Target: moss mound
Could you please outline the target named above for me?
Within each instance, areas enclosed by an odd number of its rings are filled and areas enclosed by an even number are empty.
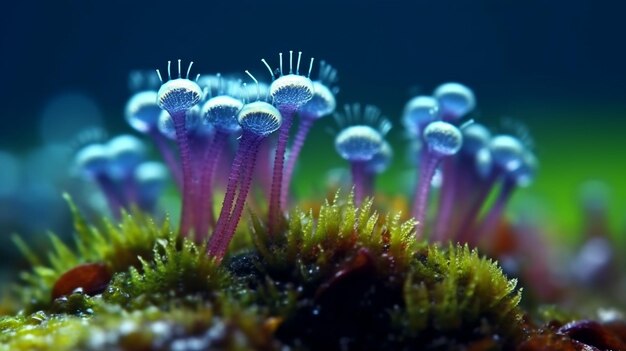
[[[17,289],[24,298],[22,309],[17,315],[0,317],[0,342],[5,350],[113,350],[220,349],[226,350],[291,348],[308,350],[419,349],[444,350],[483,346],[479,349],[509,349],[526,335],[518,303],[522,295],[514,280],[508,280],[497,264],[465,246],[438,246],[416,241],[413,235],[414,221],[401,221],[399,213],[380,217],[373,209],[371,200],[357,208],[351,196],[343,198],[339,194],[322,205],[318,214],[296,210],[290,215],[280,235],[270,235],[261,221],[254,217],[247,233],[252,239],[222,262],[217,262],[206,255],[206,247],[177,237],[170,230],[167,221],[159,225],[141,213],[125,214],[119,225],[106,221],[98,226],[88,225],[74,207],[76,243],[73,249],[52,235],[52,250],[47,264],[43,264],[21,244],[34,263],[33,271],[24,274],[24,284]],[[106,280],[103,290],[91,289],[93,276]],[[59,281],[74,289],[58,290]],[[106,267],[108,279],[95,267]]]

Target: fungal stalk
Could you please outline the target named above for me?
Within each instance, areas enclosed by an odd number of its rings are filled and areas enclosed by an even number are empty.
[[[438,106],[438,116],[444,121],[454,124],[458,124],[460,120],[475,108],[476,101],[472,90],[466,86],[458,83],[445,83],[436,88],[433,94]],[[436,223],[433,233],[434,237],[445,237],[446,225],[450,222],[454,206],[457,201],[457,193],[459,191],[456,178],[460,176],[458,158],[453,157],[444,159],[441,164],[442,176],[442,184],[440,192]]]
[[[111,164],[111,159],[109,151],[105,144],[91,144],[84,147],[78,151],[75,157],[75,163],[77,168],[81,175],[94,181],[98,186],[105,198],[112,215],[118,219],[120,211],[124,204],[123,196],[110,174]]]
[[[200,207],[199,216],[203,219],[199,222],[199,226],[197,235],[205,235],[211,227],[215,227],[215,220],[213,210],[214,184],[215,170],[220,163],[225,149],[231,136],[240,132],[241,128],[237,120],[237,115],[244,105],[241,100],[229,95],[218,94],[218,95],[207,100],[202,109],[202,114],[205,121],[213,126],[215,130],[215,135],[203,158],[202,164],[204,165],[201,176],[201,191],[203,198]]]
[[[289,74],[283,74],[283,64],[282,53],[279,54],[279,61],[278,78],[267,62],[263,58],[262,61],[269,71],[273,80],[270,86],[270,96],[272,100],[272,104],[279,110],[282,117],[282,124],[280,128],[278,138],[274,160],[272,180],[272,184],[270,192],[268,225],[270,234],[274,235],[278,232],[282,219],[283,213],[281,200],[285,155],[290,131],[294,115],[314,96],[314,89],[313,84],[309,78],[312,70],[314,59],[311,58],[307,76],[301,75],[299,71],[301,58],[301,52],[299,52],[295,72],[293,69],[293,51],[290,51],[289,60]]]
[[[508,202],[516,189],[520,187],[526,187],[531,184],[534,178],[538,165],[536,158],[532,152],[524,150],[520,160],[521,163],[506,170],[506,172],[503,176],[502,186],[494,202],[487,212],[479,227],[476,230],[476,237],[488,243],[493,236],[503,216],[504,211]]]
[[[344,114],[336,114],[336,119],[338,123],[342,128],[335,138],[335,148],[339,155],[350,163],[354,190],[355,202],[358,206],[366,197],[371,195],[371,190],[369,185],[368,165],[377,154],[380,154],[385,143],[384,136],[390,130],[391,125],[387,119],[381,116],[380,110],[374,106],[367,105],[362,113],[360,104],[354,104],[344,106]],[[379,125],[377,130],[374,126]]]
[[[433,177],[438,166],[442,160],[457,153],[461,148],[463,139],[461,133],[458,128],[449,123],[441,121],[436,121],[431,123],[424,129],[423,138],[425,144],[421,154],[422,158],[420,163],[419,178],[414,198],[413,211],[413,215],[417,221],[416,235],[417,239],[422,237],[425,225],[426,213],[429,194]]]
[[[180,62],[182,61],[178,60],[178,78],[174,79],[171,78],[171,62],[168,60],[168,81],[164,83],[159,70],[156,71],[162,84],[158,92],[157,99],[159,107],[169,113],[172,119],[174,126],[181,160],[183,180],[182,193],[182,204],[180,228],[181,235],[187,236],[194,221],[193,214],[193,196],[191,154],[186,125],[186,114],[191,108],[199,103],[202,97],[202,90],[197,83],[188,79],[193,62],[190,63],[187,72],[186,77],[182,79]]]
[[[221,260],[224,256],[239,222],[251,184],[257,156],[260,143],[272,133],[280,128],[282,120],[280,112],[267,102],[257,101],[244,105],[237,117],[242,129],[242,134],[239,147],[237,151],[231,168],[226,191],[220,214],[214,231],[209,242],[208,254]],[[247,72],[255,81],[254,77]]]
[[[502,184],[501,189],[505,190],[503,194],[507,199],[509,195],[505,194],[510,192],[509,185],[504,186],[506,179],[511,177],[511,174],[521,168],[525,150],[524,145],[515,137],[508,135],[498,135],[491,138],[488,143],[487,149],[489,152],[492,166],[482,182],[478,183],[474,188],[477,189],[472,202],[462,221],[461,231],[459,233],[459,240],[467,243],[471,245],[477,245],[480,238],[482,224],[479,223],[479,215],[489,196],[498,185]]]
[[[471,112],[476,107],[476,100],[473,91],[465,85],[458,83],[444,83],[436,88],[432,96],[436,99],[439,106],[439,114],[442,120],[451,123],[457,122]]]
[[[489,149],[491,134],[485,126],[477,123],[471,123],[460,128],[463,136],[463,145],[458,155],[443,165],[449,166],[444,174],[444,183],[440,197],[439,205],[433,237],[434,241],[444,242],[452,238],[458,231],[459,218],[463,217],[470,209],[475,217],[486,196],[484,193],[493,186],[490,176],[492,165],[491,153]]]
[[[323,117],[332,114],[336,108],[336,100],[335,96],[339,89],[333,86],[337,81],[337,72],[332,66],[328,65],[325,61],[321,61],[319,75],[317,80],[313,81],[314,95],[299,111],[299,124],[287,157],[281,191],[281,204],[287,204],[289,197],[289,189],[291,185],[294,170],[302,148],[306,138],[314,122]]]
[[[206,123],[201,115],[201,108],[197,105],[186,112],[185,127],[189,142],[191,170],[192,174],[191,179],[191,185],[193,198],[189,201],[193,210],[193,222],[191,225],[195,234],[196,240],[199,243],[208,232],[200,230],[206,220],[201,211],[204,195],[201,182],[202,174],[206,166],[204,160],[207,153],[211,152],[209,147],[213,139],[215,132],[213,125]],[[159,131],[169,139],[176,140],[176,133],[173,120],[166,111],[162,111],[159,123]]]
[[[383,140],[383,143],[379,151],[366,163],[364,171],[364,193],[365,197],[370,197],[374,195],[376,177],[387,170],[391,163],[393,156],[393,151],[390,145],[387,141]]]
[[[131,135],[120,135],[110,140],[106,145],[111,161],[109,174],[119,184],[120,192],[123,195],[121,199],[123,207],[127,207],[132,203],[137,203],[137,185],[135,182],[134,173],[139,164],[145,160],[146,150],[144,144],[137,138]]]
[[[409,137],[420,140],[424,128],[430,123],[440,119],[438,112],[439,106],[437,101],[435,98],[428,96],[416,96],[408,101],[405,106],[402,118],[402,122]]]
[[[158,127],[159,117],[162,111],[157,102],[157,91],[143,91],[135,94],[130,98],[126,105],[125,114],[126,119],[130,126],[140,133],[145,134],[150,138],[163,158],[173,178],[179,189],[182,189],[182,174],[179,162],[169,145],[165,136],[160,132]]]

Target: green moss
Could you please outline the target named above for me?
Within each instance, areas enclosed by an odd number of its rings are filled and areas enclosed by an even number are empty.
[[[511,345],[523,336],[521,311],[518,307],[521,297],[521,290],[516,289],[516,280],[509,280],[502,272],[501,268],[493,261],[479,256],[477,250],[471,250],[466,246],[451,246],[444,250],[431,246],[422,253],[408,275],[403,288],[403,293],[406,309],[397,315],[397,320],[409,338],[428,343],[434,343],[440,338],[445,338],[448,344],[463,344],[469,341],[497,337],[504,341],[503,345]]]
[[[423,349],[461,349],[489,339],[491,349],[505,349],[523,336],[519,305],[521,295],[514,280],[507,279],[497,264],[462,246],[439,247],[414,239],[415,221],[402,221],[400,214],[379,215],[369,200],[359,207],[355,206],[351,195],[345,199],[338,192],[334,199],[322,205],[317,213],[293,210],[282,233],[270,236],[263,222],[253,215],[249,233],[251,240],[237,243],[238,247],[222,264],[207,256],[205,245],[179,238],[170,231],[167,220],[160,226],[141,213],[124,214],[119,225],[105,220],[100,226],[88,225],[72,205],[77,236],[75,249],[71,249],[53,236],[48,265],[42,263],[30,252],[35,269],[25,276],[26,284],[20,291],[27,296],[21,313],[0,319],[0,342],[11,349],[69,350],[88,349],[163,349],[178,343],[201,343],[205,346],[228,350],[249,349],[273,349],[285,344],[297,349],[402,349],[419,347]],[[92,262],[104,263],[114,274],[103,294],[91,296],[78,291],[50,302],[51,288],[60,275],[77,265]]]
[[[172,240],[176,237],[170,229],[170,225],[167,219],[160,225],[156,224],[152,218],[137,211],[130,213],[123,213],[121,222],[116,224],[105,218],[100,226],[89,225],[85,219],[79,212],[69,197],[65,195],[73,215],[76,234],[74,250],[65,244],[54,234],[50,235],[50,250],[47,256],[49,262],[45,263],[35,255],[21,239],[16,239],[17,244],[29,259],[33,267],[32,271],[22,273],[21,277],[26,286],[19,288],[18,294],[29,311],[49,308],[52,301],[52,288],[62,274],[81,264],[90,263],[101,263],[109,267],[111,273],[124,272],[130,267],[140,266],[141,259],[150,260],[154,252],[153,248],[158,240]]]
[[[303,283],[315,282],[322,276],[327,275],[329,270],[334,270],[348,258],[358,252],[360,248],[366,248],[370,255],[384,259],[374,261],[382,270],[404,271],[411,260],[412,253],[427,244],[416,241],[412,234],[415,227],[413,219],[402,223],[400,214],[388,215],[382,219],[377,212],[372,209],[372,201],[368,200],[359,208],[355,207],[352,194],[343,199],[338,191],[334,199],[321,206],[318,215],[314,216],[312,211],[305,212],[297,209],[291,213],[287,230],[280,236],[271,236],[257,217],[253,217],[252,230],[256,250],[260,255],[269,274],[274,275],[288,274]],[[386,258],[394,262],[386,262]]]
[[[334,349],[347,342],[352,349],[409,347],[413,345],[436,348],[437,343],[444,342],[448,345],[466,345],[486,339],[493,340],[494,349],[503,349],[523,337],[520,308],[521,291],[516,288],[516,281],[508,279],[496,263],[463,246],[440,247],[415,240],[414,235],[415,221],[402,222],[400,214],[392,214],[382,217],[372,210],[372,201],[367,201],[360,207],[355,207],[351,196],[343,200],[338,192],[334,199],[320,207],[319,216],[297,210],[290,215],[288,229],[283,236],[271,236],[258,219],[252,218],[256,250],[233,257],[231,264],[234,274],[244,278],[257,294],[259,304],[269,307],[271,312],[282,316],[284,320],[276,334],[285,343],[309,345],[314,349]]]
[[[53,350],[57,351],[74,350],[139,350],[162,349],[213,349],[236,350],[271,350],[278,349],[279,344],[273,340],[269,329],[263,327],[264,320],[253,310],[242,310],[234,306],[221,309],[221,315],[216,315],[214,308],[209,305],[198,306],[194,308],[180,307],[176,309],[164,310],[153,307],[131,311],[127,311],[113,305],[99,304],[94,316],[50,315],[40,312],[34,314],[0,318],[0,350]]]
[[[140,259],[141,265],[136,268],[131,266],[128,271],[117,274],[103,295],[106,300],[128,308],[141,308],[152,305],[165,308],[175,302],[186,301],[198,301],[213,300],[217,295],[231,290],[236,285],[229,274],[213,259],[206,255],[205,245],[197,245],[185,239],[178,245],[176,239],[172,238],[168,240],[158,240],[153,250],[152,260]]]

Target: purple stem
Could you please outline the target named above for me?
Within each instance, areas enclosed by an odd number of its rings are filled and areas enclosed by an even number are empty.
[[[296,163],[306,138],[315,119],[302,114],[300,122],[287,158],[281,192],[281,204],[288,204],[289,194],[289,189],[291,184],[292,178]]]
[[[450,229],[450,222],[456,201],[457,189],[456,190],[459,173],[458,175],[457,159],[453,156],[442,161],[442,169],[443,183],[440,192],[440,197],[434,234],[434,241],[441,241],[448,237],[448,232]]]
[[[199,199],[200,203],[198,205],[199,212],[196,213],[197,221],[196,241],[200,242],[208,232],[209,228],[215,227],[215,221],[213,199],[214,177],[216,167],[220,163],[222,153],[228,142],[228,134],[216,130],[216,133],[211,144],[204,152],[202,164],[206,166],[201,169],[200,192],[202,195]]]
[[[366,180],[365,162],[351,162],[351,168],[354,190],[354,197],[355,205],[359,206],[362,202],[366,195],[367,179]]]
[[[460,226],[457,241],[461,243],[475,243],[475,238],[473,238],[475,223],[480,212],[484,204],[492,190],[496,182],[499,178],[495,172],[477,188],[477,193],[471,206],[465,214]]]
[[[216,254],[216,257],[222,258],[225,254],[229,243],[234,235],[240,220],[251,185],[252,181],[252,177],[257,157],[259,146],[261,139],[259,138],[251,141],[250,149],[248,151],[244,166],[241,171],[241,177],[240,188],[238,192],[233,211],[230,216],[225,233],[223,236],[226,239],[222,241],[223,245]]]
[[[288,109],[284,109],[280,111],[283,118],[279,133],[274,162],[271,192],[270,195],[268,223],[270,236],[276,234],[281,224],[282,216],[281,194],[283,178],[283,170],[285,153],[288,140],[289,134],[293,120],[294,110]]]
[[[417,203],[419,188],[423,178],[423,174],[425,170],[426,164],[427,154],[428,156],[427,150],[421,149],[419,152],[419,160],[417,164],[418,169],[417,172],[417,181],[415,185],[414,192],[414,196],[412,206],[412,210],[411,214],[415,214],[417,211]]]
[[[119,219],[120,215],[120,211],[123,207],[123,200],[122,200],[119,187],[115,183],[108,175],[104,174],[100,174],[95,177],[96,182],[99,186],[106,199],[107,203],[114,218]]]
[[[218,220],[212,235],[209,241],[208,254],[212,256],[221,258],[219,254],[223,251],[223,247],[227,246],[230,240],[227,236],[226,230],[228,225],[237,187],[241,177],[242,167],[243,163],[250,151],[254,140],[249,133],[244,133],[241,139],[239,148],[236,153],[231,168],[225,195]]]
[[[364,186],[364,191],[365,197],[372,197],[374,194],[375,182],[377,174],[369,172],[364,172],[363,180]]]
[[[273,151],[271,142],[266,142],[261,144],[259,151],[259,157],[261,161],[257,163],[257,168],[255,171],[255,180],[260,186],[265,196],[269,198],[271,191],[273,161],[270,163],[271,151]]]
[[[441,242],[446,242],[455,239],[458,235],[459,225],[464,216],[474,204],[475,200],[480,194],[485,180],[478,176],[473,169],[473,163],[461,154],[461,158],[456,160],[454,179],[454,186],[455,188],[452,208],[444,229],[435,234],[434,241]]]
[[[503,215],[507,203],[511,197],[516,187],[515,181],[507,178],[503,183],[500,192],[492,206],[488,211],[485,217],[473,236],[476,242],[472,244],[478,244],[479,238],[487,241],[492,238]]]
[[[421,238],[423,234],[424,225],[427,209],[428,198],[431,186],[432,179],[435,173],[437,167],[442,158],[432,154],[425,149],[424,150],[424,155],[421,160],[423,161],[420,165],[420,174],[414,200],[413,215],[417,221],[416,230],[416,238]]]
[[[179,149],[182,168],[182,203],[180,229],[180,235],[185,236],[189,235],[189,232],[193,223],[194,223],[193,218],[194,213],[192,210],[193,203],[192,172],[190,158],[190,146],[185,124],[186,122],[186,111],[182,111],[171,115],[176,133],[176,139]]]
[[[201,135],[194,133],[188,133],[190,142],[192,175],[191,191],[192,197],[190,211],[192,211],[193,221],[192,225],[195,236],[196,242],[201,242],[207,233],[200,230],[206,221],[201,211],[205,194],[202,190],[202,175],[206,167],[204,162],[205,156],[209,151],[208,149],[210,141],[209,135]]]
[[[171,174],[173,179],[180,190],[182,189],[182,174],[181,169],[175,155],[172,150],[169,146],[166,137],[159,132],[157,128],[151,128],[148,133],[164,160]]]

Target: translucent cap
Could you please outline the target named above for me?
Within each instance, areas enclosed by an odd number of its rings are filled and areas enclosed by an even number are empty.
[[[438,86],[433,95],[438,100],[440,108],[440,113],[444,119],[454,120],[459,119],[472,111],[475,107],[476,102],[474,94],[471,89],[466,86],[459,83],[446,83]]]
[[[521,166],[525,149],[519,139],[509,135],[498,135],[493,137],[490,143],[490,148],[495,165],[508,172],[512,171]]]
[[[90,144],[79,150],[75,158],[75,163],[78,169],[85,174],[92,176],[100,174],[105,174],[109,171],[110,161],[111,160],[109,150],[105,145],[99,144]]]
[[[491,133],[486,127],[481,124],[476,123],[472,123],[460,129],[463,135],[463,145],[462,149],[464,153],[471,154],[476,154],[480,150],[486,147],[488,147],[491,140]]]
[[[184,111],[188,110],[200,102],[203,95],[202,90],[198,84],[190,80],[182,78],[178,78],[164,83],[158,91],[158,104],[160,108],[167,111],[171,114],[175,114]]]
[[[266,136],[274,132],[279,129],[282,123],[282,117],[279,111],[275,107],[268,103],[261,101],[256,101],[245,105],[238,114],[238,121],[244,131],[250,132],[260,136]]]
[[[110,157],[119,165],[125,167],[134,167],[143,160],[146,154],[146,148],[143,142],[133,135],[120,135],[108,141],[107,146]]]
[[[379,151],[367,162],[366,167],[366,171],[370,173],[378,174],[382,173],[387,170],[391,163],[393,156],[393,151],[390,145],[387,141],[383,141],[383,143]]]
[[[336,101],[335,94],[325,85],[318,81],[313,81],[314,96],[300,109],[301,115],[311,118],[320,118],[332,114],[336,108]]]
[[[460,149],[463,143],[463,136],[459,129],[455,126],[449,123],[441,121],[436,121],[431,123],[424,129],[423,138],[425,143],[431,152],[440,156],[448,156],[456,154]]]
[[[438,119],[438,103],[435,98],[428,96],[416,96],[407,102],[404,109],[402,121],[409,134],[413,136],[418,136],[426,125]]]
[[[237,119],[237,115],[243,107],[244,105],[242,101],[233,97],[225,95],[221,95],[212,98],[206,101],[202,108],[202,115],[205,121],[206,122],[211,124],[218,130],[225,133],[230,134],[238,132],[241,128]]]
[[[369,126],[363,125],[355,125],[344,129],[335,137],[335,148],[341,157],[349,161],[368,161],[372,159],[377,152],[379,152],[383,145],[384,141],[381,134],[375,129]]]
[[[283,108],[294,111],[298,110],[314,97],[314,89],[312,81],[308,78],[304,76],[293,74],[287,74],[289,75],[282,76],[273,81],[270,87],[270,95],[272,98],[274,105],[281,109]]]

